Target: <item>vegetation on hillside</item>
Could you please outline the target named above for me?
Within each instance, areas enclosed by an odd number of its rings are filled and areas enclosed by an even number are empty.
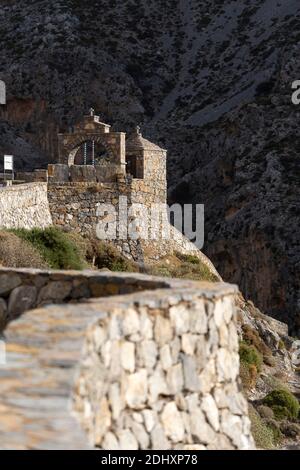
[[[151,275],[180,278],[214,282],[219,280],[202,261],[195,255],[176,253],[150,264],[146,263],[142,266],[123,256],[116,246],[96,239],[86,238],[75,232],[67,232],[57,227],[49,227],[44,229],[35,228],[30,230],[21,229],[7,230],[0,231],[0,265],[8,267],[22,267],[81,270],[85,268],[94,269],[104,269],[121,272],[145,272]]]
[[[281,433],[277,426],[270,421],[266,419],[262,418],[255,408],[249,403],[249,417],[251,421],[251,431],[257,447],[260,449],[271,449],[275,447],[280,441],[282,437]]]
[[[21,267],[28,268],[32,267],[39,268],[47,268],[48,266],[46,262],[41,255],[37,249],[29,242],[21,238],[15,234],[2,230],[0,233],[0,266],[16,268]]]
[[[249,365],[254,365],[256,368],[259,373],[261,370],[263,359],[261,355],[254,346],[250,346],[243,342],[240,345],[239,353],[240,355],[240,361]]]
[[[286,418],[291,419],[297,419],[299,415],[299,411],[300,407],[297,398],[293,394],[286,390],[273,390],[264,398],[263,403],[268,406],[273,410],[274,414],[277,419],[282,419]]]
[[[12,230],[12,233],[20,238],[31,244],[39,253],[50,268],[57,269],[70,269],[79,270],[84,268],[85,263],[80,254],[80,252],[75,242],[70,239],[63,231],[55,227],[49,227],[44,229],[35,228],[31,230],[19,229]]]
[[[197,256],[189,254],[184,254],[177,252],[171,256],[167,256],[163,259],[147,268],[147,272],[154,275],[161,276],[178,278],[189,279],[199,281],[217,282],[219,280],[215,274],[210,270],[208,266],[203,263]]]
[[[250,399],[249,404],[249,416],[251,423],[252,433],[257,447],[264,449],[271,449],[283,443],[288,439],[299,439],[300,435],[299,410],[300,406],[297,397],[291,392],[287,378],[283,373],[279,374],[278,364],[276,364],[276,354],[274,357],[270,348],[265,342],[261,335],[247,324],[242,325],[242,335],[243,339],[240,343],[239,353],[240,357],[240,376],[243,387],[244,393]],[[279,343],[278,348],[282,350],[286,347],[281,339]],[[261,398],[261,390],[264,390],[264,396]],[[254,395],[259,398],[253,399]]]
[[[248,390],[255,387],[259,372],[261,371],[263,360],[261,353],[254,347],[256,346],[251,346],[244,342],[241,342],[239,350],[240,360],[240,374],[241,380],[245,390]]]
[[[89,251],[87,255],[93,263],[94,266],[99,269],[104,268],[108,269],[112,271],[125,272],[135,272],[139,271],[139,266],[132,261],[124,257],[116,247],[111,244],[103,242],[98,240],[90,242],[90,246]]]
[[[197,256],[179,253],[173,253],[155,262],[141,266],[123,256],[119,250],[114,245],[95,239],[85,238],[74,232],[66,232],[57,227],[50,227],[43,230],[39,229],[26,230],[22,229],[0,231],[0,266],[11,267],[21,267],[65,269],[71,269],[80,270],[84,268],[126,272],[144,272],[154,275],[214,282],[217,278]],[[240,357],[240,375],[245,395],[250,398],[249,415],[251,422],[253,435],[258,448],[270,449],[276,447],[287,439],[300,436],[299,415],[299,404],[297,399],[291,392],[285,377],[275,377],[274,360],[276,363],[276,355],[266,342],[266,338],[251,326],[246,323],[241,325],[242,335],[239,351]],[[265,389],[264,397],[254,400],[253,392],[261,387],[262,382]],[[284,350],[286,344],[281,340],[278,346],[279,350]]]

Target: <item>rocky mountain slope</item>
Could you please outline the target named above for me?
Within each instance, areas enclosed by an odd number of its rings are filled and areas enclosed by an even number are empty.
[[[299,332],[300,316],[300,259],[298,227],[300,210],[299,187],[299,108],[291,104],[291,82],[300,78],[299,48],[300,35],[299,26],[300,8],[298,0],[211,0],[204,2],[193,0],[104,0],[98,1],[60,0],[49,3],[43,0],[0,0],[1,59],[0,78],[6,81],[8,92],[8,105],[1,109],[0,149],[16,155],[18,167],[37,167],[56,158],[56,136],[58,129],[66,129],[91,105],[117,129],[129,129],[137,122],[141,123],[145,134],[169,149],[169,175],[170,201],[204,203],[206,208],[206,243],[204,249],[226,281],[237,282],[246,297],[252,299],[262,311],[289,322],[293,332]]]

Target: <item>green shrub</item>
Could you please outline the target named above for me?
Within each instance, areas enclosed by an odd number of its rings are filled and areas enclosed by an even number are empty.
[[[278,423],[273,419],[267,419],[265,422],[265,423],[272,432],[273,434],[273,441],[275,445],[278,445],[282,440],[283,435],[282,434],[281,430],[279,427]]]
[[[189,254],[183,254],[176,251],[176,254],[168,259],[162,260],[158,263],[147,268],[147,273],[154,275],[194,280],[199,281],[218,282],[218,278],[210,269],[206,264],[201,261],[197,256]]]
[[[245,323],[242,327],[243,333],[243,338],[244,342],[255,347],[263,356],[269,356],[273,355],[271,350],[265,343],[259,335],[258,331],[254,329],[249,325]]]
[[[254,329],[248,324],[244,324],[242,327],[243,333],[243,340],[246,344],[254,346],[257,351],[262,354],[263,362],[271,367],[274,367],[276,363],[271,350],[262,339],[259,335],[258,331]]]
[[[50,268],[57,269],[69,269],[80,270],[85,267],[85,262],[81,257],[78,249],[76,245],[68,236],[65,232],[56,227],[47,227],[49,228],[41,229],[35,228],[31,230],[20,229],[12,230],[18,237],[32,244],[46,262]]]
[[[177,258],[184,262],[190,263],[193,264],[200,264],[200,259],[195,255],[187,254],[183,254],[179,252],[176,252],[176,254]]]
[[[273,411],[277,419],[282,419],[286,417],[289,418],[289,416],[293,418],[297,418],[298,416],[300,406],[298,401],[296,397],[290,392],[286,390],[273,390],[263,399],[263,403],[273,409]]]
[[[172,274],[169,267],[162,265],[160,265],[154,269],[150,270],[150,272],[149,273],[156,276],[167,277],[172,277]]]
[[[88,256],[91,250],[92,243],[90,239],[84,237],[78,233],[73,231],[69,232],[65,232],[66,237],[76,246],[78,252],[81,259],[86,261],[88,267],[89,265],[87,261],[88,260]]]
[[[240,376],[243,387],[245,391],[246,391],[254,387],[256,384],[258,373],[255,365],[242,362],[240,364]]]
[[[290,411],[284,406],[278,405],[274,405],[272,409],[274,414],[275,418],[280,421],[281,420],[286,420],[284,419],[290,420],[292,419],[292,415]]]
[[[274,438],[273,429],[266,424],[264,422],[257,412],[251,403],[249,406],[249,416],[251,423],[251,431],[257,448],[262,449],[272,449],[275,443]]]
[[[172,276],[178,278],[189,279],[193,280],[213,282],[217,282],[218,280],[217,276],[211,272],[209,268],[203,263],[199,259],[199,263],[182,262],[181,265],[172,269]]]
[[[262,366],[263,360],[262,356],[259,352],[253,345],[249,345],[241,341],[239,351],[240,359],[241,363],[245,363],[249,365],[255,365],[256,368],[259,373],[260,371]]]
[[[132,261],[126,258],[119,252],[117,248],[110,244],[99,241],[93,243],[92,251],[92,255],[94,259],[94,263],[97,268],[100,269],[106,268],[112,271],[127,272],[135,272],[139,271],[138,266]]]

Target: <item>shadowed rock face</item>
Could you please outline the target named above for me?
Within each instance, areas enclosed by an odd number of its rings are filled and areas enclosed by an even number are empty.
[[[66,130],[92,105],[117,130],[127,130],[137,122],[142,122],[145,135],[170,150],[168,164],[170,197],[171,201],[204,203],[206,207],[206,244],[204,248],[226,280],[237,282],[246,296],[252,299],[266,312],[288,321],[295,330],[299,313],[299,236],[297,232],[299,221],[299,110],[291,102],[291,82],[300,78],[299,53],[299,0],[280,2],[274,0],[234,1],[161,0],[133,1],[107,0],[82,2],[73,0],[50,2],[43,0],[34,3],[1,0],[0,30],[2,34],[0,76],[7,83],[8,105],[1,109],[0,134],[0,151],[16,154],[18,169],[38,167],[57,158],[57,129]]]
[[[279,96],[284,86],[280,81],[268,103],[258,101],[231,113],[217,123],[215,128],[207,129],[206,138],[209,143],[211,159],[201,167],[201,155],[195,162],[196,170],[185,175],[183,181],[170,193],[173,200],[184,198],[184,186],[188,187],[190,200],[204,203],[206,215],[206,242],[204,251],[212,260],[223,278],[239,284],[241,290],[247,299],[251,299],[263,311],[288,323],[294,333],[299,333],[299,322],[300,308],[299,301],[300,273],[299,266],[300,258],[298,229],[300,210],[299,190],[300,186],[299,161],[299,130],[295,128],[300,113],[288,103],[289,96]]]

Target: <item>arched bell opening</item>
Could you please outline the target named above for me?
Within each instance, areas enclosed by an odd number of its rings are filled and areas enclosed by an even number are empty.
[[[69,166],[74,165],[104,165],[112,161],[111,154],[107,148],[103,144],[96,142],[92,140],[87,140],[76,147],[70,152],[68,158],[68,162]]]

